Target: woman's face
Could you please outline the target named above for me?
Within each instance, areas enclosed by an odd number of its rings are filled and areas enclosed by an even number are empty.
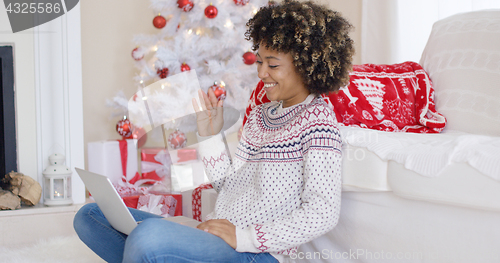
[[[264,83],[264,90],[265,88],[267,98],[272,101],[283,101],[283,108],[291,106],[300,103],[305,100],[310,93],[305,86],[301,77],[296,71],[293,63],[293,59],[291,55],[287,53],[282,53],[268,48],[264,45],[260,45],[257,54],[257,64],[258,76]]]

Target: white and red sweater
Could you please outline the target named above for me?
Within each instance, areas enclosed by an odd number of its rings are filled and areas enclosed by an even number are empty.
[[[341,140],[332,111],[322,99],[311,94],[305,101],[299,104],[283,109],[280,102],[272,102],[260,105],[253,109],[245,126],[234,158],[231,162],[220,134],[202,141],[199,146],[199,152],[209,178],[218,194],[215,210],[208,218],[212,219],[226,219],[236,226],[237,246],[236,250],[240,252],[269,252],[281,262],[284,256],[296,253],[298,246],[325,234],[337,224],[340,210],[341,180]]]

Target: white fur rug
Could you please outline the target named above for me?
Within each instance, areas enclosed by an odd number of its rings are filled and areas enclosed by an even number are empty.
[[[76,236],[51,238],[46,240],[41,240],[34,245],[21,248],[10,248],[0,247],[0,262],[11,263],[97,263],[106,262],[101,259],[92,251]]]

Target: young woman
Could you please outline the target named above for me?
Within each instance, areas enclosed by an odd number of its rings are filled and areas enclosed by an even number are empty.
[[[217,100],[212,90],[199,94],[203,111],[199,111],[197,103],[193,102],[198,117],[199,151],[214,189],[218,192],[215,210],[197,229],[162,220],[159,216],[131,209],[133,216],[141,223],[127,236],[113,229],[106,220],[96,205],[90,204],[83,207],[75,217],[75,229],[83,241],[102,258],[111,262],[282,262],[284,258],[295,254],[299,246],[320,236],[331,230],[337,224],[340,208],[341,180],[341,140],[333,112],[319,95],[337,90],[348,82],[353,52],[353,41],[349,38],[350,24],[336,12],[314,3],[285,0],[281,5],[262,7],[248,23],[247,39],[253,41],[253,47],[257,54],[257,69],[266,91],[266,95],[272,102],[255,107],[247,119],[234,160],[230,159],[219,133],[223,125],[223,102]]]

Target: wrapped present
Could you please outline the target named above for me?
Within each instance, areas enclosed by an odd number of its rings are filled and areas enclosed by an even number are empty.
[[[217,195],[216,191],[215,191],[210,183],[206,183],[199,186],[193,190],[191,196],[192,200],[191,205],[192,203],[192,218],[196,220],[201,221],[206,218],[208,214],[212,212],[215,206]]]
[[[198,159],[197,152],[197,150],[193,148],[182,148],[184,149],[179,149],[176,151],[177,159],[174,163],[179,163],[196,160]]]
[[[88,143],[88,170],[95,173],[101,174],[108,177],[113,184],[117,184],[120,182],[127,182],[133,184],[141,178],[138,172],[137,149],[137,139],[128,139],[126,140],[116,140],[92,142]]]
[[[171,180],[172,192],[181,192],[182,190],[193,186],[193,176],[195,172],[194,170],[198,167],[197,165],[193,163],[188,163],[190,164],[173,164],[171,167]]]
[[[173,196],[165,195],[160,195],[149,194],[145,195],[139,196],[137,207],[138,210],[149,212],[154,214],[159,215],[166,217],[173,216],[175,215],[177,200]]]
[[[180,194],[161,194],[153,193],[155,194],[146,193],[146,194],[127,196],[122,196],[122,198],[127,207],[138,209],[139,207],[139,199],[143,196],[150,195],[163,196],[167,197],[168,196],[173,198],[176,200],[176,204],[175,209],[172,209],[175,211],[173,215],[175,216],[179,216],[183,215],[182,210],[182,195]],[[170,214],[170,209],[169,212]]]
[[[142,179],[147,179],[155,181],[162,181],[166,186],[170,185],[171,167],[172,162],[169,151],[163,148],[142,148],[141,151],[141,165]]]

